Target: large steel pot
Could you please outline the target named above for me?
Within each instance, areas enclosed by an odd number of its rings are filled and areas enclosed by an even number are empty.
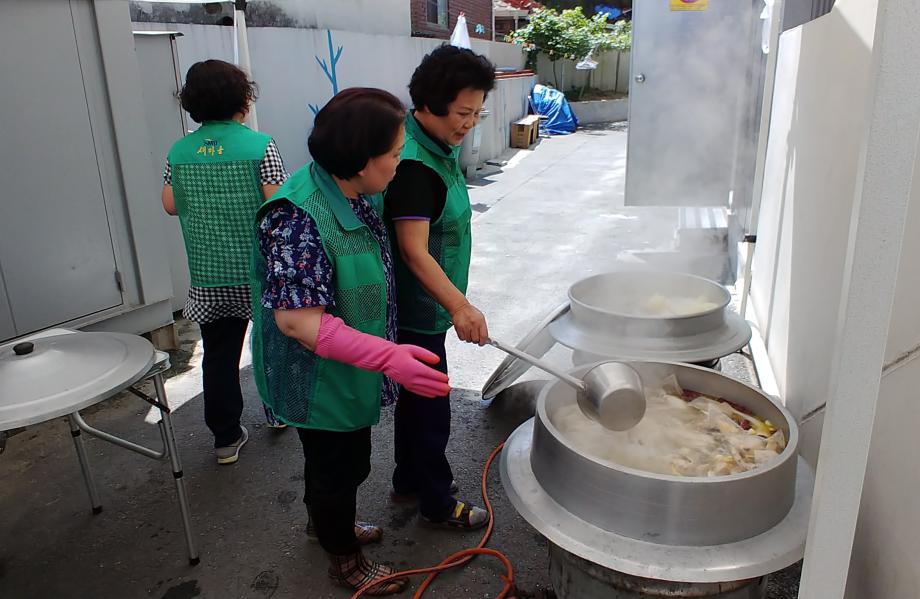
[[[634,361],[627,363],[638,371],[646,387],[652,387],[669,374],[674,374],[685,389],[730,400],[769,420],[786,434],[788,444],[784,451],[769,464],[745,473],[715,477],[685,477],[657,474],[630,468],[579,453],[554,424],[559,409],[577,402],[575,392],[565,384],[556,382],[545,385],[538,396],[530,461],[536,481],[552,499],[571,514],[600,528],[630,538],[663,545],[704,546],[724,544],[754,537],[772,528],[786,517],[796,497],[796,462],[798,431],[793,419],[785,409],[756,388],[711,370],[684,364]],[[583,367],[572,372],[580,375]]]
[[[583,279],[572,285],[568,292],[573,319],[587,328],[601,327],[606,334],[633,337],[678,337],[702,333],[722,326],[724,322],[724,311],[732,298],[725,288],[715,282],[689,274],[654,272],[611,272],[597,275]],[[712,303],[713,307],[677,316],[643,315],[639,308],[654,295],[670,298],[682,297],[697,298]]]
[[[547,325],[554,340],[575,350],[578,355],[592,356],[594,360],[619,359],[657,360],[696,363],[715,360],[740,349],[750,341],[751,330],[746,321],[728,308],[731,296],[725,288],[714,281],[688,274],[644,271],[618,271],[592,276],[577,282],[569,288],[570,309]],[[713,304],[709,308],[674,316],[650,315],[640,309],[655,294],[669,299],[684,298],[699,298]]]
[[[689,582],[678,582],[634,576],[603,567],[575,555],[550,542],[549,547],[550,567],[550,577],[555,595],[561,599],[765,599],[767,595],[767,575],[749,579],[707,583]]]

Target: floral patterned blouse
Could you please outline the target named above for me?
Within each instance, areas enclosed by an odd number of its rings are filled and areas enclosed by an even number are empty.
[[[261,302],[264,307],[282,310],[335,305],[334,267],[323,249],[316,223],[306,212],[289,202],[282,202],[266,213],[259,225],[259,248],[266,262],[266,283]],[[380,246],[388,292],[386,338],[396,343],[396,312],[394,267],[387,230],[380,215],[363,196],[348,202],[356,215],[370,230]],[[398,384],[384,376],[381,405],[392,405],[398,396]]]

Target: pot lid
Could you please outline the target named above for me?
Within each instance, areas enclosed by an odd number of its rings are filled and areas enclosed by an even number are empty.
[[[0,430],[33,424],[71,413],[102,400],[136,382],[149,370],[154,361],[154,349],[150,342],[139,336],[120,333],[96,332],[78,332],[65,329],[55,329],[0,346]]]
[[[552,310],[530,331],[516,344],[516,348],[538,358],[542,357],[555,345],[556,340],[549,334],[548,325],[569,311],[569,302],[565,302]],[[501,363],[486,382],[482,390],[482,400],[491,400],[510,385],[531,368],[531,364],[520,359],[509,355]]]

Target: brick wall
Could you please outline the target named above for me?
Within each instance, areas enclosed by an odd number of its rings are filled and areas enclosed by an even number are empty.
[[[448,22],[446,27],[442,27],[435,23],[428,23],[427,18],[427,0],[411,0],[411,20],[413,36],[449,39],[455,25],[460,12],[465,12],[470,37],[488,40],[492,40],[492,0],[447,0],[448,6]],[[481,24],[485,29],[484,33],[476,33],[475,29],[477,24]]]

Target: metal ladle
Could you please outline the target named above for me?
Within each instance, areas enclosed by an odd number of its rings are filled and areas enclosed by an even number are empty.
[[[589,369],[581,380],[559,370],[542,360],[495,339],[491,339],[489,343],[498,349],[531,364],[558,378],[578,391],[577,397],[578,405],[587,417],[614,431],[625,431],[635,426],[643,418],[646,408],[646,401],[641,379],[636,371],[624,363],[613,361],[603,362]]]

